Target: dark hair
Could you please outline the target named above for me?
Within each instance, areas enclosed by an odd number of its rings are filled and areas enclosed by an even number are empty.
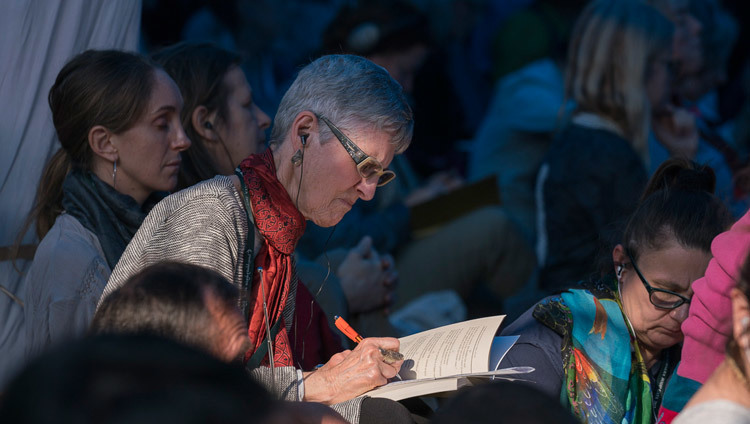
[[[636,210],[631,216],[627,224],[622,241],[636,260],[644,248],[657,250],[670,240],[676,240],[682,247],[700,249],[709,253],[711,244],[715,236],[724,231],[732,224],[733,218],[725,205],[714,195],[715,177],[713,170],[708,165],[699,165],[694,162],[684,159],[673,158],[666,161],[659,167],[649,181]]]
[[[345,6],[341,8],[338,14],[327,27],[323,35],[323,49],[325,54],[338,54],[345,53],[365,56],[403,51],[420,44],[428,47],[431,43],[429,23],[426,16],[418,9],[407,1],[401,0],[386,0],[374,2],[355,2],[353,6]]]
[[[37,191],[35,205],[19,236],[19,243],[31,223],[36,219],[36,232],[40,240],[47,233],[62,210],[62,185],[65,177],[72,167],[90,169],[93,154],[88,142],[88,135],[91,128],[100,124],[116,134],[129,129],[144,115],[154,84],[154,70],[158,68],[152,62],[138,54],[114,50],[87,50],[71,59],[61,70],[49,92],[48,99],[56,132],[62,148],[56,152],[45,167]]]
[[[215,347],[218,335],[215,318],[206,306],[206,297],[209,291],[229,310],[237,307],[238,290],[222,276],[213,270],[195,265],[175,262],[161,262],[145,268],[133,276],[122,286],[103,299],[96,312],[90,327],[90,332],[95,334],[118,333],[152,334],[168,338],[212,352]]]
[[[573,424],[578,423],[570,412],[561,406],[558,400],[536,388],[524,383],[503,381],[470,387],[463,389],[443,407],[437,411],[431,422],[435,424],[454,424],[458,423],[477,424],[537,424],[550,423]]]
[[[221,422],[259,423],[265,419],[276,405],[271,396],[257,383],[251,380],[241,367],[223,362],[205,353],[169,340],[149,335],[100,335],[57,346],[34,360],[9,384],[4,397],[0,398],[0,416],[6,422],[38,424],[95,422],[100,423],[137,423],[154,424],[168,422],[194,423]]]
[[[228,88],[222,83],[228,71],[242,62],[240,55],[209,43],[196,43],[182,42],[163,49],[151,56],[174,79],[182,94],[184,102],[181,117],[182,124],[188,137],[194,142],[182,156],[183,160],[179,175],[178,190],[187,187],[217,175],[219,171],[203,143],[203,140],[192,125],[192,114],[197,107],[204,106],[211,112],[216,111],[218,121],[226,121]]]

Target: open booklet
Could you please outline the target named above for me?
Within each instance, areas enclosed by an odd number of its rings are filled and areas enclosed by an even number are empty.
[[[511,379],[518,375],[533,371],[532,367],[519,367],[504,369],[497,369],[502,359],[518,338],[518,336],[494,337],[505,315],[477,319],[449,325],[400,338],[400,350],[405,359],[397,378],[385,385],[367,392],[365,396],[385,398],[396,400],[436,393],[454,391],[461,387],[475,383],[477,379],[491,379],[498,378]]]

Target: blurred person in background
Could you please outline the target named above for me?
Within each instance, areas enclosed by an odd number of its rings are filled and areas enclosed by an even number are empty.
[[[648,159],[647,141],[652,112],[661,110],[669,100],[671,81],[671,65],[672,24],[654,8],[640,2],[603,1],[591,2],[584,10],[576,23],[568,52],[565,95],[576,103],[570,121],[561,129],[553,141],[541,165],[536,182],[537,254],[540,269],[539,282],[541,289],[551,291],[569,286],[596,274],[596,266],[591,260],[619,231],[617,227],[634,209],[647,179],[646,166]],[[612,50],[619,50],[619,55],[611,55]]]

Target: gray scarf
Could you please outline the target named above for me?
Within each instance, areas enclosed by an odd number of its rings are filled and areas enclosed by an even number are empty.
[[[113,269],[128,244],[142,223],[147,213],[138,204],[132,197],[120,193],[88,171],[73,170],[67,176],[63,184],[63,196],[62,205],[66,212],[77,219],[86,228],[96,235],[104,252],[108,265]],[[152,206],[155,202],[147,202],[143,207]]]

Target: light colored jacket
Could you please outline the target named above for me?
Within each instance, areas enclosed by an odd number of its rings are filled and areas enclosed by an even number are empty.
[[[26,361],[32,359],[51,345],[79,336],[85,333],[93,317],[98,300],[110,275],[110,271],[98,238],[75,218],[64,213],[56,219],[54,224],[38,246],[33,262],[26,275],[23,284],[25,306],[24,310],[26,326]]]
[[[150,212],[124,252],[104,290],[102,299],[124,284],[130,277],[149,265],[168,260],[185,262],[209,268],[219,273],[237,287],[242,287],[245,266],[243,254],[248,237],[248,222],[240,195],[229,177],[217,176],[169,196],[156,205]],[[293,401],[301,400],[303,396],[300,374],[294,367],[276,367],[274,386],[270,368],[260,367],[251,371],[252,377],[281,399]],[[361,398],[334,405],[334,409],[351,422],[358,423]],[[296,284],[292,284],[284,312],[285,322],[291,325],[294,312]],[[261,246],[262,238],[256,230],[254,251],[256,255]]]

